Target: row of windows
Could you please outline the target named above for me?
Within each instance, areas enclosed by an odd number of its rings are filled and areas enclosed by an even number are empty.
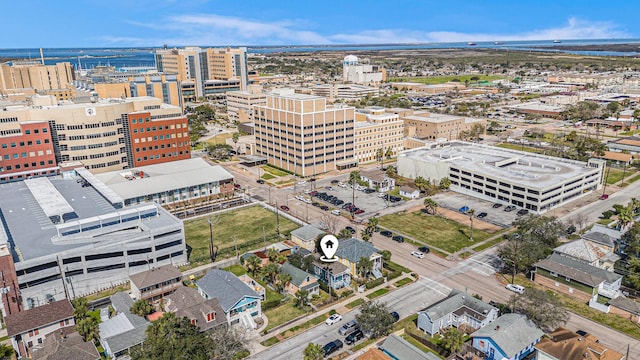
[[[33,129],[33,133],[36,134],[38,134],[40,131],[40,129]],[[29,129],[25,130],[25,134],[29,135],[30,133],[31,135],[31,131],[32,130]],[[42,128],[42,132],[44,133],[48,133],[48,129],[46,128]]]
[[[11,158],[15,159],[19,159],[20,157],[25,158],[29,157],[44,156],[45,151],[40,151],[36,152],[32,152],[26,153],[28,152],[23,152],[20,154],[16,153],[12,154],[12,156],[7,154],[3,156],[4,161],[5,160],[10,160]],[[47,149],[46,154],[51,156],[52,152],[52,151]]]
[[[175,152],[171,153],[166,153],[147,156],[139,157],[135,160],[139,162],[141,161],[145,161],[163,158],[170,157],[174,157],[178,156],[178,152]],[[180,155],[184,155],[184,151],[180,151]],[[188,152],[189,151],[185,152],[188,153]]]
[[[30,140],[25,142],[23,141],[17,143],[13,142],[9,144],[5,143],[1,144],[1,148],[5,149],[9,147],[16,148],[14,147],[21,146],[19,147],[28,146],[33,146],[34,142]],[[42,140],[38,139],[34,141],[37,146],[42,144]],[[50,143],[50,139],[44,139],[44,143],[46,144]]]
[[[173,147],[182,147],[184,143],[180,142],[176,145],[177,144],[162,144],[153,146],[149,146],[149,148],[145,147],[140,148],[136,148],[136,152],[146,151],[150,151],[162,149]],[[185,143],[186,147],[187,143]]]

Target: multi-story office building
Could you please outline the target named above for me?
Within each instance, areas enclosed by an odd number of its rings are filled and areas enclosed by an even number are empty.
[[[148,96],[158,98],[164,103],[176,106],[181,106],[182,100],[179,86],[176,75],[144,75],[136,74],[126,78],[116,77],[99,77],[101,78],[92,77],[91,81],[75,81],[77,85],[94,91],[100,99],[114,98],[124,98]]]
[[[17,298],[21,305],[20,309],[28,309],[66,298],[72,299],[128,282],[128,275],[166,264],[181,265],[187,262],[186,247],[182,222],[157,204],[149,203],[132,206],[123,206],[124,201],[88,171],[83,168],[63,178],[57,177],[43,177],[5,184],[0,187],[0,210],[3,215],[4,226],[0,226],[0,246],[7,246],[11,253],[16,275],[16,283],[9,295]],[[4,274],[12,269],[4,262],[0,262],[4,268],[0,269]]]
[[[606,160],[598,159],[591,159],[587,162],[583,162],[466,142],[455,141],[449,142],[435,143],[429,146],[406,151],[398,155],[398,175],[414,179],[418,176],[436,181],[446,177],[451,181],[451,190],[482,199],[503,204],[509,204],[538,213],[543,213],[595,190],[601,187]]]
[[[266,157],[271,164],[303,176],[309,176],[338,169],[356,166],[354,139],[355,108],[341,105],[328,106],[326,98],[309,95],[296,94],[290,89],[282,89],[267,96],[267,104],[255,107],[254,113],[255,123],[256,155]]]
[[[378,160],[380,153],[385,159],[394,157],[403,149],[404,125],[402,120],[395,114],[387,113],[383,107],[370,107],[368,109],[356,110],[355,117],[356,121],[355,126],[355,132],[356,158],[359,163],[365,163]]]
[[[11,62],[9,63],[0,64],[0,95],[7,95],[22,92],[26,89],[33,89],[42,94],[55,95],[58,101],[70,99],[74,95],[73,88],[74,72],[69,62],[61,62],[54,65],[45,65],[39,62]]]
[[[254,122],[253,110],[255,106],[266,105],[266,95],[263,91],[261,86],[257,85],[249,85],[247,91],[230,91],[226,93],[227,112],[230,120],[240,124]]]
[[[343,61],[343,82],[347,83],[350,82],[360,84],[379,84],[386,80],[386,73],[385,69],[377,65],[363,64],[360,63],[358,58],[354,55],[347,55]]]
[[[17,116],[9,116],[0,118],[0,183],[28,178],[34,176],[48,175],[57,173],[58,169],[48,121],[31,121],[19,123]]]
[[[379,88],[362,85],[350,84],[321,84],[314,86],[311,90],[313,95],[322,96],[326,97],[332,102],[336,100],[356,101],[368,96],[373,97],[378,97],[380,92]]]
[[[52,165],[48,146],[53,145],[53,153],[57,163],[72,161],[80,161],[88,168],[95,172],[113,171],[142,164],[148,164],[176,160],[190,157],[189,140],[186,118],[179,107],[164,104],[157,98],[146,97],[102,100],[92,103],[58,105],[51,97],[39,96],[32,99],[34,105],[21,105],[9,106],[2,114],[0,122],[0,144],[7,144],[7,149],[1,149],[4,164],[7,154],[11,161],[29,159],[7,165],[0,174],[0,181],[10,181],[19,179],[15,173],[16,165],[20,165],[19,171],[29,170],[28,174],[22,174],[22,178],[44,172],[50,173]],[[49,126],[32,128],[34,123],[41,123],[47,121]],[[14,141],[7,136],[17,137]],[[139,122],[144,119],[144,126]],[[15,141],[16,147],[11,146]]]
[[[389,109],[388,111],[392,113],[399,113],[400,119],[404,121],[405,133],[407,137],[432,140],[443,138],[449,140],[455,140],[459,138],[459,134],[463,131],[469,130],[475,124],[486,125],[486,120],[478,118],[471,118],[459,116],[431,113],[427,111],[417,111],[402,109]]]
[[[178,81],[190,85],[182,88],[183,96],[187,99],[217,95],[215,89],[236,90],[245,90],[248,79],[246,63],[246,48],[213,48],[203,49],[199,47],[186,47],[182,49],[165,49],[156,51],[156,65],[158,71],[167,74],[176,74]],[[229,83],[222,87],[223,83],[231,80],[236,80],[238,87],[229,89]],[[219,82],[210,82],[217,79]]]

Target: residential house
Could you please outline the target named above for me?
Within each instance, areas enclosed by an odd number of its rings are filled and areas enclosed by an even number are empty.
[[[311,225],[306,225],[295,230],[291,231],[291,241],[296,244],[302,248],[315,253],[315,242],[317,238],[326,234],[325,232],[315,226]]]
[[[225,314],[228,324],[232,325],[241,323],[247,328],[258,328],[252,317],[262,317],[261,306],[262,296],[258,294],[255,290],[230,272],[221,270],[213,269],[206,273],[204,277],[197,281],[196,284],[199,293],[206,299],[217,298]]]
[[[395,179],[388,176],[386,174],[384,171],[376,168],[377,169],[369,169],[360,171],[360,179],[368,183],[368,188],[373,189],[379,192],[386,192],[395,189]]]
[[[610,298],[614,298],[621,295],[620,290],[622,276],[618,274],[592,266],[583,262],[555,253],[546,258],[534,264],[536,268],[534,277],[534,281],[539,284],[588,302],[594,298],[599,294]]]
[[[452,326],[457,328],[463,324],[476,330],[483,327],[492,322],[498,317],[498,310],[494,307],[464,292],[454,289],[450,293],[447,297],[418,312],[417,327],[428,335],[432,336]]]
[[[608,271],[614,271],[614,263],[621,257],[609,249],[609,247],[584,239],[578,239],[573,241],[563,244],[555,248],[553,252],[585,263]]]
[[[356,357],[355,359],[360,360],[392,360],[392,358],[381,350],[377,348],[369,348],[365,353]],[[352,357],[347,358],[350,359],[354,357]]]
[[[399,189],[399,195],[411,199],[415,199],[419,198],[420,192],[420,190],[416,189],[406,186],[401,186]]]
[[[133,274],[129,276],[131,287],[131,294],[137,299],[146,299],[153,301],[161,298],[169,294],[182,285],[181,281],[182,277],[180,270],[170,264],[158,267],[154,267],[148,270]]]
[[[624,360],[625,356],[601,344],[595,336],[589,334],[582,336],[570,330],[563,328],[559,328],[551,333],[534,346],[537,351],[535,360]]]
[[[261,297],[262,301],[266,301],[266,290],[262,285],[252,278],[246,274],[245,274],[238,276],[238,280],[239,279],[250,287]]]
[[[317,279],[321,282],[336,290],[341,288],[350,286],[351,276],[350,272],[347,266],[339,262],[332,262],[328,263],[320,260],[320,254],[316,253],[314,256],[314,260],[313,264],[314,268],[314,273]]]
[[[190,288],[185,286],[181,286],[165,298],[165,311],[170,312],[174,312],[179,318],[186,317],[190,319],[191,323],[199,327],[202,332],[207,331],[221,325],[225,325],[228,323],[224,312],[217,298],[206,299],[200,295],[196,289]]]
[[[31,357],[31,350],[33,347],[43,343],[47,335],[58,331],[62,328],[75,324],[73,313],[74,309],[68,299],[64,299],[9,315],[4,318],[8,336],[11,340],[12,345],[18,355],[18,359]]]
[[[307,296],[311,297],[314,295],[319,295],[319,284],[315,276],[310,274],[305,271],[298,268],[287,262],[280,267],[280,272],[288,274],[291,276],[291,280],[284,290],[290,294],[294,295],[301,289],[305,290],[310,294]]]
[[[357,265],[363,257],[370,259],[373,265],[371,273],[377,278],[382,278],[383,258],[378,249],[374,247],[372,243],[352,238],[347,240],[341,241],[335,255],[339,258],[339,262],[347,266],[352,276],[356,276],[357,272]]]
[[[112,304],[117,314],[106,321],[99,324],[99,340],[106,354],[114,359],[122,358],[126,358],[130,349],[135,346],[143,343],[146,337],[145,331],[150,324],[146,319],[130,312],[130,308],[133,303],[129,295],[123,292],[115,293],[111,298]]]
[[[70,327],[61,328],[60,331],[52,333],[46,336],[43,344],[34,347],[32,353],[32,360],[100,360],[101,357],[92,341],[85,342],[80,334],[75,330],[75,326],[68,326]]]
[[[401,337],[391,333],[378,348],[392,359],[397,360],[437,360],[441,358],[434,353],[422,351]]]
[[[620,296],[613,299],[608,302],[610,306],[609,308],[609,312],[623,316],[628,319],[635,322],[640,323],[640,303],[634,300]]]
[[[598,224],[594,224],[592,228],[588,231],[581,235],[581,238],[591,241],[606,247],[608,251],[618,252],[620,245],[620,240],[622,236],[622,232],[618,230],[610,228],[604,225]]]
[[[525,315],[519,314],[505,314],[495,320],[493,323],[478,330],[472,334],[472,344],[477,356],[483,356],[488,360],[519,360],[524,358],[529,354],[534,351],[534,345],[539,342],[544,333],[539,329]]]

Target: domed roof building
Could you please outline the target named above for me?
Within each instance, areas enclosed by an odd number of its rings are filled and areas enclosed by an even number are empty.
[[[346,55],[343,61],[344,66],[345,65],[358,65],[358,60],[357,56],[353,55]]]
[[[386,72],[381,66],[366,64],[360,64],[357,56],[351,54],[344,57],[343,62],[343,82],[347,83],[366,84],[378,84],[386,80]]]

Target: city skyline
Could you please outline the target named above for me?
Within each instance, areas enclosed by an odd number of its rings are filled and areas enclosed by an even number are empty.
[[[208,46],[243,45],[315,45],[448,42],[572,39],[620,39],[637,37],[638,33],[634,19],[634,3],[615,1],[607,3],[612,12],[602,12],[602,4],[593,1],[560,3],[549,1],[526,3],[497,0],[486,2],[443,2],[427,1],[417,2],[401,1],[391,3],[379,0],[365,2],[324,2],[321,9],[316,3],[298,2],[282,2],[274,3],[248,0],[240,8],[233,3],[211,0],[176,1],[172,0],[155,1],[143,0],[132,3],[122,0],[107,2],[51,2],[37,0],[29,2],[13,2],[2,5],[7,14],[29,14],[29,20],[26,24],[23,16],[7,16],[0,26],[0,31],[11,34],[2,44],[2,48],[57,47],[122,47],[203,45]]]

